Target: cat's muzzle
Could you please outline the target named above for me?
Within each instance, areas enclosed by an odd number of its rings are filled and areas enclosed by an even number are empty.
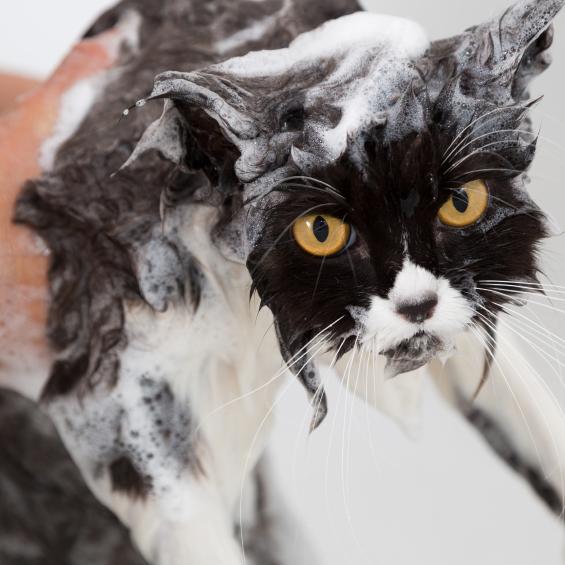
[[[423,332],[421,332],[406,340],[395,347],[383,352],[383,354],[387,359],[385,370],[387,378],[393,378],[401,374],[413,371],[422,367],[438,355],[446,352],[450,347],[439,338],[437,336]]]

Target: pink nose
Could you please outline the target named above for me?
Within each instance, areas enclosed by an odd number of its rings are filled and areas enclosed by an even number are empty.
[[[427,296],[419,302],[404,303],[397,306],[396,312],[408,321],[414,323],[422,323],[432,317],[438,302],[438,298],[435,293]]]

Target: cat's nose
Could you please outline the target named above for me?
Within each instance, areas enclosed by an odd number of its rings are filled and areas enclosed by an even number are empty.
[[[421,323],[429,319],[433,316],[436,307],[438,303],[438,297],[436,293],[428,295],[418,302],[403,303],[397,306],[396,312],[410,322],[415,323]]]

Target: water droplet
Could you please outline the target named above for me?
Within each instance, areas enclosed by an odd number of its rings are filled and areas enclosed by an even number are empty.
[[[136,102],[136,107],[140,108],[144,106],[145,105],[147,101],[145,99],[141,99]]]
[[[123,116],[128,116],[130,112],[130,110],[129,109],[125,109],[123,112]]]

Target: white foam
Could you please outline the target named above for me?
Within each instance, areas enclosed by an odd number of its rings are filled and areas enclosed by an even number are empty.
[[[247,43],[260,40],[276,22],[278,18],[278,14],[275,16],[270,16],[254,23],[250,26],[239,31],[228,37],[217,42],[215,45],[217,51],[222,54],[229,52]]]
[[[314,30],[299,36],[285,49],[253,52],[241,57],[234,58],[212,68],[220,75],[230,75],[243,83],[249,78],[286,77],[290,81],[296,75],[299,85],[311,74],[316,77],[320,69],[327,68],[327,74],[321,78],[319,83],[304,87],[306,109],[325,103],[341,109],[342,118],[334,128],[308,117],[304,129],[306,138],[313,142],[305,149],[314,153],[316,163],[333,162],[345,152],[348,140],[360,135],[373,126],[385,124],[386,114],[405,91],[415,82],[421,80],[411,61],[425,53],[429,46],[429,40],[420,25],[409,20],[366,12],[358,12],[326,23]],[[257,177],[257,170],[264,168],[264,146],[255,139],[250,142],[237,140],[242,156],[236,167],[239,177],[246,182]],[[398,132],[399,137],[406,132]]]
[[[264,310],[259,314],[257,301],[249,302],[249,274],[244,266],[227,262],[215,249],[210,239],[210,221],[217,218],[214,209],[195,209],[184,213],[179,227],[181,239],[195,256],[206,277],[202,290],[201,304],[195,313],[183,305],[170,308],[164,313],[153,313],[140,306],[126,309],[126,329],[128,336],[128,347],[121,357],[121,376],[117,389],[122,391],[121,402],[140,394],[129,389],[138,389],[140,377],[144,374],[167,383],[180,403],[190,402],[190,415],[199,425],[199,441],[211,449],[213,461],[204,453],[202,462],[210,475],[221,477],[225,495],[232,505],[237,500],[248,451],[259,425],[271,406],[282,379],[268,383],[282,365],[275,334],[272,330],[272,315]],[[172,480],[177,487],[174,464],[161,461],[152,461],[151,474],[156,487],[166,485]],[[257,460],[266,440],[269,426],[260,435],[251,456],[250,467]],[[248,402],[234,403],[221,409],[221,415],[214,417],[214,410],[258,388]],[[150,432],[142,415],[136,415],[141,442]],[[144,407],[135,403],[127,408],[128,415]],[[232,434],[229,441],[232,448],[228,451],[218,448]]]
[[[230,36],[220,40],[215,43],[215,48],[220,54],[224,54],[236,49],[248,43],[258,41],[262,38],[278,24],[283,16],[293,7],[293,0],[284,0],[280,9],[274,13],[259,20],[254,22],[249,26],[238,31]],[[262,2],[266,0],[252,0],[256,2]]]
[[[205,277],[199,309],[195,311],[183,304],[177,304],[160,313],[139,304],[126,307],[125,329],[127,336],[127,346],[120,356],[120,375],[116,386],[110,391],[99,389],[82,399],[54,401],[49,410],[68,447],[83,469],[88,469],[111,455],[122,410],[128,415],[118,427],[134,450],[133,457],[152,451],[154,457],[142,457],[139,463],[151,478],[153,487],[160,495],[160,519],[189,520],[195,508],[191,481],[180,453],[169,447],[155,432],[153,420],[148,417],[143,381],[149,379],[158,385],[166,384],[174,394],[176,406],[184,406],[192,423],[198,423],[198,429],[170,429],[177,432],[197,432],[195,445],[208,478],[216,479],[229,508],[238,502],[243,474],[253,468],[266,443],[270,426],[270,411],[283,378],[282,363],[270,312],[264,309],[259,312],[258,300],[249,301],[249,274],[245,266],[229,262],[217,251],[210,238],[211,226],[218,220],[214,208],[192,206],[177,217],[170,216],[165,227],[178,229],[181,240],[196,257]],[[154,264],[155,271],[165,274],[169,267],[165,264]],[[99,495],[104,484],[94,485]],[[111,504],[113,499],[110,495],[104,502]]]
[[[142,22],[142,17],[136,10],[127,10],[122,16],[117,26],[120,32],[120,40],[131,49],[135,50],[139,49],[139,42],[140,30]]]
[[[109,78],[110,69],[101,71],[82,80],[73,85],[61,98],[57,120],[51,136],[42,144],[39,154],[39,164],[43,171],[49,171],[53,168],[58,150],[75,133],[95,102],[98,96],[105,87]],[[133,50],[138,49],[139,39],[139,31],[141,24],[141,16],[133,10],[128,10],[122,17],[117,26],[119,34],[115,37],[109,37],[103,45],[112,59],[118,58],[120,48],[124,45]]]
[[[297,137],[284,132],[268,131],[257,122],[262,116],[247,108],[240,89],[254,90],[246,86],[247,79],[263,80],[266,88],[271,88],[273,96],[285,96],[284,88],[298,89],[304,96],[302,102],[306,116],[300,149],[306,161],[319,165],[334,162],[345,152],[349,140],[362,139],[369,129],[384,125],[403,95],[422,79],[414,64],[414,59],[424,54],[430,45],[426,34],[417,23],[395,17],[364,12],[358,12],[326,23],[317,29],[297,37],[286,49],[253,52],[234,58],[200,72],[168,72],[160,75],[152,93],[153,98],[173,93],[185,93],[187,99],[199,105],[205,100],[205,111],[219,123],[228,138],[242,153],[235,166],[236,174],[242,182],[249,184],[262,177],[261,186],[265,186],[265,173],[287,149],[289,153]],[[388,138],[405,136],[406,128],[418,123],[418,116],[405,116],[407,109],[396,109],[404,119],[389,127]],[[245,41],[263,32],[270,23],[266,20],[228,40]],[[341,110],[341,118],[338,124],[328,123],[321,110],[325,106]],[[222,89],[220,93],[211,88],[208,74],[222,77]],[[141,146],[136,156],[144,150]]]
[[[142,137],[137,144],[135,149],[121,168],[126,168],[148,150],[153,149],[157,149],[168,159],[175,163],[180,163],[183,156],[184,148],[180,140],[179,127],[179,118],[178,113],[171,102],[167,101],[164,106],[163,112],[161,116],[147,128]],[[137,108],[145,105],[145,100],[141,100],[136,103]],[[123,117],[129,116],[129,108],[123,111]]]
[[[31,319],[29,305],[33,303],[47,302],[46,289],[39,289],[22,285],[9,289],[5,286],[0,286],[0,367],[0,386],[6,387],[34,400],[38,400],[42,389],[47,380],[51,360],[48,351],[34,344],[40,344],[44,339],[44,326]],[[22,336],[26,336],[23,344]]]
[[[286,73],[294,66],[315,59],[324,59],[342,55],[344,52],[361,51],[386,50],[400,57],[409,59],[422,55],[429,46],[429,41],[423,28],[415,22],[401,18],[367,12],[359,12],[329,21],[313,31],[302,34],[291,43],[288,48],[253,52],[243,57],[234,58],[219,66],[222,70],[249,77],[274,75]]]
[[[62,144],[75,133],[87,114],[105,84],[105,73],[99,73],[77,83],[69,90],[62,97],[58,114],[58,118],[51,136],[40,146],[39,163],[43,171],[50,171],[54,165],[57,153]]]

